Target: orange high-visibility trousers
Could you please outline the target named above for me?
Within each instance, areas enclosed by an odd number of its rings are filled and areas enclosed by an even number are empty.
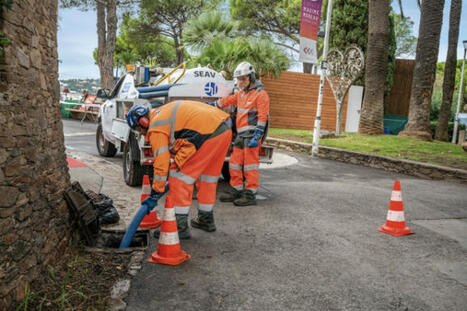
[[[230,179],[230,185],[234,188],[239,191],[244,189],[249,190],[256,194],[259,186],[259,153],[261,146],[261,141],[259,142],[258,147],[251,148],[247,147],[248,143],[251,138],[243,138],[243,143],[236,146],[234,145],[232,153],[230,157],[229,165]],[[247,180],[244,187],[244,177]]]
[[[199,209],[208,212],[212,211],[216,200],[216,194],[217,184],[227,151],[230,145],[232,134],[230,128],[217,136],[206,140],[199,149],[185,164],[178,172],[175,162],[171,164],[169,175],[169,189],[168,200],[170,207],[175,207],[175,214],[188,214],[192,203],[193,185],[197,180],[198,191],[197,198],[199,205]]]

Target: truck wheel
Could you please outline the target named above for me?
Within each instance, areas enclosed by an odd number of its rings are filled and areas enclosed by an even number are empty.
[[[98,152],[101,156],[108,157],[114,157],[117,152],[115,145],[105,139],[103,133],[102,129],[102,125],[100,122],[99,124],[96,131],[96,144]]]
[[[140,165],[139,161],[133,161],[132,159],[140,157],[133,157],[132,153],[133,151],[130,146],[131,142],[131,136],[129,142],[125,144],[124,148],[123,157],[123,171],[124,179],[127,185],[132,186],[141,186],[144,173],[144,168]]]
[[[224,162],[222,169],[222,175],[224,180],[228,183],[230,182],[230,177],[229,166],[229,162]]]

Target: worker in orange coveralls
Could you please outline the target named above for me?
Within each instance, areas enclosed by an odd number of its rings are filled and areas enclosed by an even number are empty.
[[[258,189],[259,179],[259,153],[261,146],[261,140],[264,135],[268,119],[270,102],[269,97],[260,81],[256,79],[254,67],[246,61],[239,64],[234,72],[234,76],[237,80],[237,85],[241,90],[231,95],[221,99],[220,106],[224,107],[237,105],[236,122],[237,135],[234,142],[232,153],[230,157],[229,166],[231,191],[220,198],[221,202],[231,202],[239,206],[256,205],[256,194]],[[244,179],[246,182],[244,186]]]
[[[217,108],[200,102],[190,101],[176,101],[151,110],[143,106],[131,107],[126,120],[132,129],[140,129],[152,146],[154,157],[154,174],[151,195],[157,201],[164,193],[166,181],[169,181],[169,193],[165,203],[167,208],[175,208],[177,227],[180,239],[189,239],[191,235],[188,223],[188,215],[192,201],[193,185],[198,179],[198,191],[197,198],[199,205],[197,218],[191,220],[191,226],[209,232],[216,231],[213,214],[213,209],[216,198],[216,191],[218,179],[232,138],[232,133],[229,123],[229,115]],[[158,239],[160,231],[156,230],[154,235]],[[173,157],[173,164],[169,162]]]

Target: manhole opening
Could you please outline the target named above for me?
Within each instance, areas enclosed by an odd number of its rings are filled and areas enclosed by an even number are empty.
[[[99,236],[97,240],[97,243],[95,247],[114,248],[119,248],[122,239],[125,233],[124,231],[119,231],[103,230],[101,229]],[[149,230],[138,230],[133,237],[132,242],[131,240],[130,248],[141,247],[147,247],[149,242]]]

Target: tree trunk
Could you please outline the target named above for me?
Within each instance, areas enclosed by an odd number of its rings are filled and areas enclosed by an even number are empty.
[[[309,63],[303,63],[303,73],[312,73],[313,64]]]
[[[342,101],[340,102],[336,102],[336,136],[340,136],[341,135],[342,117],[342,111],[343,105]]]
[[[96,1],[97,7],[97,22],[98,44],[98,65],[100,73],[101,85],[102,88],[112,89],[114,85],[113,70],[113,57],[115,46],[117,26],[116,4],[116,0],[107,0],[107,2]]]
[[[175,65],[178,65],[184,62],[184,55],[183,36],[183,29],[180,24],[176,25],[171,26],[173,33],[174,46],[176,54],[176,60],[177,64]]]
[[[423,140],[431,141],[432,137],[430,127],[430,117],[431,99],[438,55],[440,35],[443,14],[444,0],[423,0],[421,8],[421,14],[415,66],[412,85],[409,113],[409,119],[404,131],[398,134],[403,137],[405,136],[414,137]]]
[[[450,16],[449,33],[448,48],[444,72],[443,91],[443,97],[442,104],[440,109],[438,122],[436,130],[435,140],[448,141],[449,138],[448,133],[448,124],[451,113],[451,107],[455,85],[457,58],[457,46],[459,34],[459,30],[462,4],[462,0],[451,0]]]
[[[389,12],[389,0],[369,0],[369,15],[368,24],[369,32],[367,48],[365,79],[365,91],[360,120],[359,125],[359,133],[364,134],[382,134],[383,130],[384,98],[384,86],[386,78],[388,55],[389,33],[389,22],[388,18]]]
[[[182,45],[181,46],[177,37],[174,41],[174,45],[176,52],[176,58],[177,64],[175,65],[178,65],[184,62],[184,49]]]

